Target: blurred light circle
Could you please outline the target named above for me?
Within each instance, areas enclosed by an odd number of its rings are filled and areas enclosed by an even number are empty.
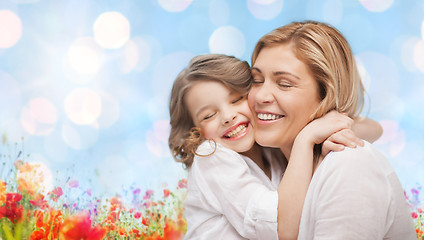
[[[227,2],[224,0],[212,0],[209,5],[209,16],[210,20],[214,25],[219,26],[225,25],[228,21],[230,16],[230,9]]]
[[[103,52],[94,41],[92,38],[79,38],[72,44],[68,51],[67,55],[69,63],[74,70],[79,73],[85,75],[93,75],[97,73],[101,66],[103,62]]]
[[[83,126],[71,125],[67,123],[65,123],[62,127],[62,137],[64,141],[67,145],[73,149],[78,150],[82,150],[87,149],[91,147],[97,142],[98,138],[98,130],[90,126]]]
[[[124,187],[131,185],[133,178],[133,165],[129,163],[126,159],[121,156],[117,155],[112,155],[106,157],[102,162],[98,169],[98,176],[101,183],[108,191],[114,193],[118,193],[122,191]]]
[[[135,68],[136,71],[141,71],[145,70],[150,63],[151,62],[152,54],[152,48],[150,44],[143,38],[139,37],[134,37],[131,42],[135,44],[136,44],[137,50],[137,62]]]
[[[21,104],[21,100],[22,94],[21,89],[18,83],[10,74],[0,71],[0,100],[1,118],[6,119],[15,118],[19,111],[22,107]]]
[[[8,0],[10,1],[17,4],[27,4],[32,3],[39,2],[39,0]]]
[[[93,124],[97,119],[100,115],[102,111],[102,104],[100,96],[94,91],[90,89],[86,88],[78,88],[80,89],[75,89],[69,93],[65,100],[64,105],[66,114],[70,120],[76,124],[80,125],[84,125]]]
[[[170,129],[169,121],[167,120],[158,120],[160,121],[156,121],[153,125],[153,129],[152,130],[148,130],[146,134],[146,143],[148,148],[155,156],[159,157],[163,157],[169,155],[169,151],[167,143],[168,138]]]
[[[139,58],[139,52],[138,47],[136,43],[130,40],[129,40],[122,50],[122,55],[120,59],[119,65],[122,72],[124,73],[128,73],[132,71],[137,65]]]
[[[411,71],[417,70],[417,65],[415,64],[414,57],[414,51],[415,47],[420,40],[419,38],[411,37],[401,43],[400,56],[400,58],[404,67],[408,70]],[[395,47],[398,48],[398,44],[396,44]]]
[[[49,167],[43,162],[46,162],[44,156],[38,153],[32,153],[30,159],[31,157],[31,162],[26,162],[31,166],[31,170],[22,172],[18,171],[17,178],[25,182],[31,186],[31,190],[45,194],[53,189],[53,175]]]
[[[421,24],[421,34],[423,41],[424,39],[424,20]]]
[[[386,10],[393,4],[394,0],[360,0],[360,2],[364,8],[365,7],[368,11],[375,12],[382,12]]]
[[[360,59],[359,58],[355,58],[358,71],[361,78],[362,83],[366,92],[368,92],[369,87],[371,83],[371,80],[369,75],[364,65]]]
[[[240,58],[244,53],[245,49],[245,40],[244,36],[242,32],[236,28],[232,26],[225,26],[219,28],[213,32],[209,40],[209,48],[211,53],[217,53],[231,55],[235,56]]]
[[[62,162],[66,161],[68,152],[68,147],[66,143],[63,140],[60,129],[58,130],[57,129],[47,136],[43,137],[43,142],[44,150],[47,155],[51,161],[56,162]]]
[[[118,12],[105,12],[98,17],[95,22],[93,27],[94,33],[94,37],[97,43],[102,47],[108,49],[117,49],[121,47],[129,40],[130,36],[130,24],[125,16]]]
[[[324,22],[330,23],[334,26],[340,23],[343,17],[343,4],[341,0],[326,0],[324,4],[323,5],[322,16],[324,20]]]
[[[16,44],[21,37],[22,35],[22,24],[20,19],[16,14],[9,10],[0,10],[0,48],[9,48]]]
[[[414,45],[413,56],[414,62],[418,69],[422,72],[424,72],[424,40],[420,40]]]
[[[47,135],[51,133],[55,127],[57,120],[57,112],[55,106],[48,100],[44,98],[35,98],[30,100],[28,105],[23,108],[21,116],[21,123],[24,129],[29,133],[33,135],[39,135],[37,136]]]
[[[168,96],[170,92],[175,79],[181,70],[186,67],[189,61],[193,57],[193,53],[183,52],[176,52],[165,56],[158,61],[154,68],[153,73],[153,88],[155,96],[157,96],[158,100],[156,103],[157,104],[154,108],[155,113],[163,111],[157,106],[161,106],[161,102],[166,105],[164,107],[168,105],[168,99],[163,96]],[[148,106],[149,103],[144,102],[145,106]]]
[[[398,122],[397,122],[393,120],[382,120],[378,123],[382,126],[383,130],[383,133],[381,137],[374,143],[379,144],[385,144],[390,142],[394,140],[398,134],[399,126]]]
[[[393,106],[397,98],[398,93],[399,89],[399,74],[398,69],[396,65],[391,58],[382,54],[375,52],[364,52],[355,56],[359,58],[369,76],[370,80],[370,85],[368,91],[369,96],[372,104],[371,108],[375,111],[385,111],[389,106]]]
[[[283,7],[283,0],[262,0],[264,1],[256,0],[247,0],[247,5],[249,10],[255,18],[262,20],[270,20],[274,18],[280,14]]]
[[[275,0],[250,0],[253,2],[258,4],[267,5],[271,4],[277,1]]]
[[[158,0],[159,5],[164,9],[169,12],[180,12],[184,10],[191,4],[192,0]]]
[[[107,128],[111,126],[119,119],[120,111],[120,107],[118,101],[111,95],[107,93],[103,92],[100,93],[102,107],[102,111],[97,119],[97,123],[100,129],[101,128]]]
[[[404,149],[406,144],[406,136],[404,131],[400,130],[401,131],[398,131],[396,136],[390,145],[390,155],[391,157],[395,157],[401,153]]]

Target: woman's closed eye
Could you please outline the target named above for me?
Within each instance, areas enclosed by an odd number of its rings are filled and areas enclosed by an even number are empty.
[[[285,81],[278,81],[278,86],[284,88],[290,88],[294,86],[291,82],[287,81],[283,80]]]

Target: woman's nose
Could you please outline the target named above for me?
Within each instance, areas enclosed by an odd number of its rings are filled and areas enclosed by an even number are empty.
[[[256,103],[262,104],[271,103],[275,100],[274,99],[272,92],[274,86],[270,85],[265,82],[261,85],[255,88],[255,99]]]

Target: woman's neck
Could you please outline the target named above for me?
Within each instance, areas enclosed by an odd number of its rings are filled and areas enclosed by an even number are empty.
[[[268,177],[270,180],[271,178],[271,170],[269,162],[266,160],[263,154],[263,150],[256,142],[249,151],[242,153],[244,155],[248,157],[257,164]]]

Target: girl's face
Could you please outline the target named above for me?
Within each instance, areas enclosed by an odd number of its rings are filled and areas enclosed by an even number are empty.
[[[249,104],[252,110],[254,116],[256,141],[263,146],[282,148],[281,149],[288,158],[291,151],[292,145],[297,135],[304,126],[311,120],[311,116],[318,107],[320,102],[317,83],[310,72],[307,66],[295,56],[290,44],[276,45],[278,46],[267,47],[261,50],[252,69],[254,82],[248,96]]]
[[[252,115],[248,105],[246,97],[232,91],[221,83],[214,81],[205,81],[196,82],[188,91],[186,95],[185,102],[196,127],[201,128],[206,139],[212,139],[216,142],[221,144],[226,147],[240,153],[246,152],[251,149],[255,141],[254,134],[251,124]]]

